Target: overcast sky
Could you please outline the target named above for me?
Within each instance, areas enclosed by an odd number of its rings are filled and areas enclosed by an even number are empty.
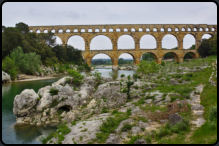
[[[67,3],[67,2],[62,3],[52,2],[7,2],[2,5],[2,25],[9,27],[15,27],[15,24],[21,22],[25,23],[29,26],[38,26],[61,25],[86,25],[93,24],[91,25],[102,24],[217,24],[217,5],[212,2],[175,2],[177,3],[169,2],[153,2],[133,3],[124,2],[108,3],[104,2],[102,3],[98,2],[94,3],[76,2]],[[91,50],[96,49],[112,49],[112,45],[109,39],[104,36],[96,36],[91,42],[90,46]],[[126,35],[119,38],[118,45],[118,49],[122,49],[127,48],[134,49],[134,40],[130,36]],[[140,48],[156,48],[156,40],[150,35],[146,35],[141,38],[140,44]],[[162,41],[162,47],[169,49],[177,46],[176,38],[170,35],[166,35]],[[67,43],[79,49],[84,50],[85,48],[83,39],[78,36],[75,36],[70,38]],[[193,35],[186,35],[184,39],[184,48],[187,49],[196,43]],[[93,58],[110,58],[106,55],[97,55]],[[119,58],[131,58],[131,56],[127,54],[123,54]],[[203,38],[209,38],[211,35],[204,35]],[[60,44],[61,42],[59,38],[57,38],[57,43]]]

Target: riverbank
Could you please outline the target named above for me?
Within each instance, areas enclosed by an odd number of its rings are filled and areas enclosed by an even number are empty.
[[[28,75],[24,75],[28,78],[20,80],[15,80],[11,82],[21,82],[28,81],[41,80],[50,79],[55,78],[57,77],[53,77],[57,75],[68,74],[66,73],[60,73],[58,74],[54,74],[42,77],[40,76]]]
[[[202,93],[206,93],[206,87],[211,86],[208,80],[212,71],[211,63],[215,61],[209,59],[201,59],[193,60],[180,64],[172,63],[164,66],[160,66],[158,73],[150,74],[134,82],[130,89],[130,94],[131,100],[127,100],[126,87],[127,76],[113,81],[109,78],[101,78],[101,84],[97,84],[95,77],[87,76],[83,81],[81,86],[73,86],[65,82],[65,79],[63,78],[49,86],[41,88],[37,93],[26,90],[16,98],[23,98],[27,95],[24,93],[30,93],[34,96],[33,101],[40,104],[34,104],[32,109],[26,117],[24,112],[22,113],[16,108],[17,123],[24,123],[34,125],[41,125],[65,121],[68,123],[60,127],[58,131],[48,136],[42,143],[85,143],[109,143],[113,144],[118,143],[170,143],[169,139],[174,140],[175,143],[193,143],[194,137],[193,133],[196,129],[200,130],[208,119],[210,105],[216,105],[217,96],[215,96],[215,91],[210,93],[212,94],[211,100],[203,101],[207,99]],[[168,124],[171,120],[170,116],[174,125],[181,121],[186,127],[182,129],[177,128],[182,128],[178,123],[178,127]],[[180,131],[186,135],[180,135],[184,139],[176,140]],[[205,142],[200,143],[212,143],[213,140]],[[216,89],[215,86],[208,89]],[[49,98],[51,103],[46,102]],[[218,137],[213,136],[214,140]],[[171,126],[167,129],[164,127]],[[166,133],[162,133],[165,129]],[[190,137],[185,136],[190,134]]]

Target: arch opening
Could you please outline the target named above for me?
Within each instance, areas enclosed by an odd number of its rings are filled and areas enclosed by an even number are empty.
[[[34,31],[32,30],[28,31],[32,33]],[[4,31],[4,30],[3,29],[3,31]]]
[[[178,32],[180,30],[177,28],[175,28],[175,32]]]
[[[127,64],[135,64],[135,59],[133,55],[129,53],[123,53],[119,56],[118,61],[118,65]]]
[[[116,32],[120,32],[120,29],[118,28],[117,27]]]
[[[55,30],[53,29],[50,31],[53,33],[55,33]]]
[[[199,31],[203,31],[203,28],[200,28]]]
[[[75,28],[73,32],[78,32],[77,28],[76,30]]]
[[[92,29],[88,29],[88,32],[92,32]]]
[[[112,50],[113,46],[111,41],[110,38],[104,35],[98,35],[93,38],[92,39],[90,45],[90,50]]]
[[[194,28],[193,31],[197,31],[197,28]]]
[[[118,46],[117,45],[118,49],[135,49],[135,43],[133,37],[129,35],[123,35],[119,37],[117,44]]]
[[[139,32],[142,32],[144,30],[141,28],[139,28]]]
[[[177,49],[178,47],[178,43],[177,39],[174,35],[170,34],[168,34],[164,36],[162,40],[162,49]]]
[[[44,30],[44,33],[48,33],[48,30]]]
[[[78,35],[74,35],[70,37],[69,38],[67,42],[67,44],[73,46],[73,47],[78,49],[81,50],[85,50],[85,42],[83,38],[84,37],[82,37]]]
[[[126,28],[124,28],[124,32],[128,32],[128,29]]]
[[[188,28],[187,31],[191,31],[191,28]]]
[[[150,52],[148,52],[144,53],[141,57],[140,62],[142,62],[143,60],[152,61],[156,61],[154,62],[158,63],[158,58],[155,54]]]
[[[68,29],[67,28],[66,33],[70,33],[70,29]]]
[[[163,32],[164,32],[164,28],[161,28],[160,31]]]
[[[36,30],[36,33],[40,33],[40,30]]]
[[[61,45],[62,45],[62,41],[58,36],[54,36],[56,37],[56,44]]]
[[[205,31],[209,31],[209,28],[206,28]]]
[[[95,29],[95,32],[99,32],[99,29]]]
[[[157,29],[155,28],[154,27],[153,32],[157,32]]]
[[[182,28],[182,31],[185,31],[185,28]]]
[[[171,32],[172,31],[171,28],[168,28],[168,32]]]
[[[62,33],[63,33],[63,30],[61,29],[57,32]]]
[[[113,63],[112,64],[112,59],[109,55],[102,53],[97,53],[99,54],[95,54],[91,59],[91,65],[112,65]]]
[[[195,37],[194,36],[190,34],[186,34],[183,39],[183,49],[195,49]]]
[[[196,59],[197,57],[197,55],[193,52],[187,52],[184,56],[183,58],[185,59],[183,60],[188,59]]]
[[[102,32],[106,32],[106,29],[102,29]]]
[[[133,28],[132,27],[131,32],[135,32],[135,29]]]
[[[168,52],[164,54],[163,59],[163,60],[170,59],[174,59],[171,61],[179,62],[179,57],[176,53],[172,52]]]
[[[81,32],[85,32],[85,29],[81,29]]]
[[[110,27],[109,32],[113,32],[113,29],[111,28]]]
[[[156,49],[157,47],[157,45],[156,40],[154,36],[149,34],[145,34],[147,35],[143,35],[140,40],[140,49]]]
[[[150,32],[150,29],[148,28],[147,27],[146,32]]]

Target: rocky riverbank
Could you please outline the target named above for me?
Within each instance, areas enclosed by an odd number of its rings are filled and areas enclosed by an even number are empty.
[[[64,77],[51,85],[42,88],[36,93],[31,89],[26,89],[19,95],[14,98],[14,105],[13,112],[17,117],[16,122],[22,124],[28,124],[40,126],[53,123],[66,122],[70,132],[64,135],[64,139],[60,142],[64,144],[83,143],[106,143],[110,144],[123,143],[127,143],[133,136],[140,135],[144,137],[153,136],[159,128],[168,123],[173,126],[184,120],[180,113],[192,111],[190,123],[195,124],[197,128],[202,125],[205,121],[202,116],[204,112],[204,108],[200,103],[200,95],[203,89],[204,85],[198,85],[194,88],[190,88],[192,82],[191,77],[209,67],[207,63],[204,62],[198,66],[190,66],[174,64],[164,68],[160,66],[159,72],[155,74],[148,74],[145,78],[137,79],[131,87],[130,90],[130,94],[131,100],[127,100],[127,84],[128,78],[126,77],[121,78],[114,81],[110,78],[101,77],[101,85],[94,76],[90,76],[83,79],[83,84],[77,86],[67,83],[65,78],[72,78],[70,77]],[[99,128],[106,123],[105,123],[109,117],[114,118],[123,117],[125,113],[125,116],[118,124],[113,131],[109,132],[104,141],[100,142],[100,138],[98,134],[104,130]],[[179,90],[175,89],[174,92],[168,92],[162,91],[162,88],[177,86]],[[53,137],[46,143],[60,143],[59,137]],[[144,138],[136,139],[135,143],[151,143]],[[190,104],[191,109],[188,108]]]
[[[10,74],[9,76],[6,72],[2,71],[2,83],[6,83],[11,82],[11,79]]]

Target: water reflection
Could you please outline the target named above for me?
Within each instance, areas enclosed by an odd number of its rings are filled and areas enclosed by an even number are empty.
[[[4,83],[4,86],[2,86],[2,94],[3,94],[7,93],[10,89],[11,87],[11,83]]]

